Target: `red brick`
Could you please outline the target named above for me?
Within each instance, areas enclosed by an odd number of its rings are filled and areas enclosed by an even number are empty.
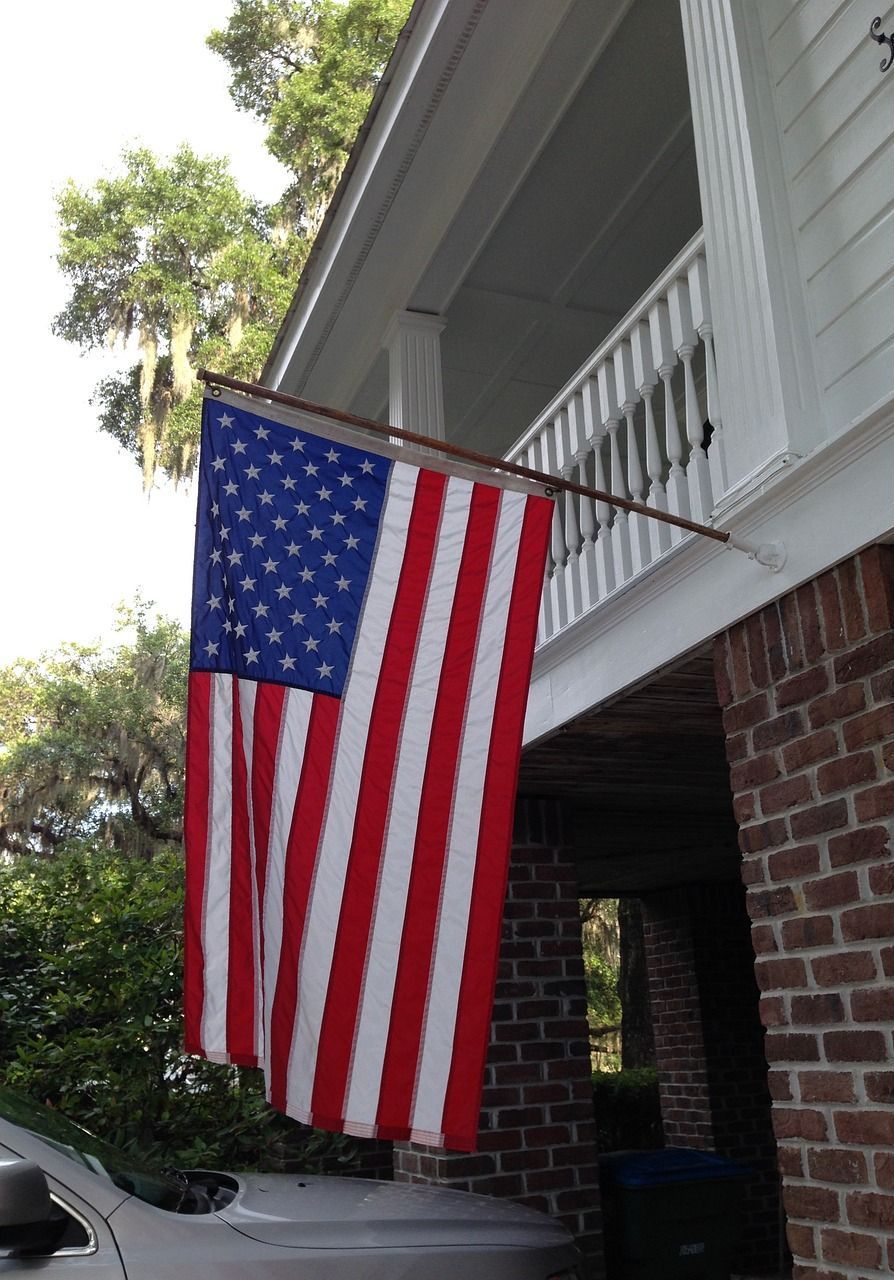
[[[836,734],[831,728],[825,728],[790,743],[782,748],[783,760],[786,770],[792,772],[807,767],[837,754],[838,750],[838,742]]]
[[[841,916],[842,935],[845,941],[852,941],[876,938],[887,938],[894,935],[894,903],[876,903],[844,911]]]
[[[826,695],[817,698],[807,710],[811,729],[818,729],[859,712],[865,708],[865,693],[863,683],[855,683],[841,687]]]
[[[752,693],[752,684],[750,675],[744,625],[739,623],[727,632],[729,655],[729,669],[734,697],[736,701],[740,701]]]
[[[868,981],[874,979],[876,975],[875,959],[869,951],[843,952],[829,955],[813,957],[811,961],[812,974],[820,987],[828,987]]]
[[[894,1104],[894,1071],[887,1070],[876,1072],[865,1072],[864,1080],[867,1096],[871,1101],[889,1105]]]
[[[801,1102],[851,1102],[855,1100],[855,1087],[852,1073],[847,1071],[802,1071],[798,1074]]]
[[[875,1237],[828,1227],[821,1230],[821,1245],[823,1260],[854,1266],[877,1268],[882,1260],[881,1242]]]
[[[751,890],[747,895],[746,904],[751,920],[757,920],[783,914],[793,911],[798,907],[791,887],[786,886],[765,890]]]
[[[882,631],[894,627],[894,555],[890,546],[876,544],[859,555],[859,564],[870,631]]]
[[[730,777],[731,787],[734,792],[744,791],[779,778],[780,770],[773,754],[767,753],[762,755],[752,756],[735,765],[730,768]]]
[[[866,633],[866,629],[862,602],[860,598],[856,559],[850,559],[839,565],[836,571],[842,608],[846,639],[852,643],[863,638]]]
[[[873,676],[870,681],[871,696],[879,702],[894,699],[894,666]]]
[[[772,603],[763,610],[762,618],[766,647],[766,655],[770,673],[773,680],[778,681],[786,675],[788,669],[779,611],[776,604]]]
[[[889,946],[881,949],[880,956],[883,972],[886,977],[894,978],[894,946]]]
[[[888,1190],[894,1190],[894,1153],[888,1152],[877,1152],[874,1157],[876,1180],[880,1188]]]
[[[833,667],[836,683],[843,684],[874,675],[894,660],[894,632],[890,632],[835,658]]]
[[[768,1091],[773,1101],[792,1101],[793,1096],[790,1071],[784,1070],[770,1070],[767,1076]],[[786,1149],[795,1151],[798,1149]]]
[[[760,852],[768,848],[777,847],[788,840],[788,831],[785,819],[776,818],[768,821],[739,829],[739,842],[740,848],[744,854]]]
[[[803,1177],[803,1157],[801,1147],[787,1146],[781,1144],[777,1146],[777,1165],[780,1173],[787,1177]]]
[[[776,747],[804,735],[806,729],[803,712],[799,710],[790,710],[754,727],[753,742],[755,751],[762,751]]]
[[[805,1219],[821,1222],[839,1221],[839,1192],[819,1186],[788,1184],[783,1191],[783,1202],[789,1218]]]
[[[779,600],[779,608],[786,648],[788,667],[791,671],[799,670],[804,664],[800,628],[800,623],[795,596],[791,593]]]
[[[817,1062],[820,1057],[818,1041],[816,1034],[786,1032],[780,1033],[771,1032],[766,1035],[764,1043],[764,1051],[768,1063],[787,1062]]]
[[[820,866],[820,857],[819,846],[815,844],[808,844],[778,851],[768,856],[767,864],[771,880],[775,881],[799,879],[806,875],[818,873]]]
[[[875,780],[879,771],[873,753],[868,751],[850,755],[823,765],[817,770],[817,782],[820,794],[827,795],[863,783]]]
[[[839,1141],[854,1145],[881,1146],[894,1147],[894,1110],[878,1111],[864,1109],[852,1111],[839,1111],[834,1113],[835,1130]]]
[[[885,1230],[894,1227],[894,1197],[865,1191],[849,1192],[846,1198],[846,1209],[849,1222],[853,1225],[878,1230]]]
[[[754,791],[733,795],[733,815],[737,825],[744,825],[753,821],[757,816],[757,797]]]
[[[808,662],[816,662],[824,654],[824,645],[818,609],[815,586],[814,582],[808,582],[795,591],[800,617],[805,656]]]
[[[863,822],[871,821],[883,817],[894,815],[894,782],[889,782],[857,793],[855,799],[855,810],[858,821]]]
[[[781,710],[819,696],[828,690],[829,678],[824,666],[816,666],[808,669],[780,683],[776,689],[776,709]]]
[[[787,951],[831,945],[834,938],[834,926],[832,918],[826,914],[821,916],[801,917],[783,922],[781,928],[783,948]]]
[[[860,895],[858,878],[856,871],[847,871],[805,883],[804,888],[805,901],[812,910],[820,910],[853,902],[859,901]]]
[[[761,991],[768,991],[782,989],[798,989],[807,987],[807,977],[804,960],[797,958],[760,959],[756,962],[755,969],[758,986]]]
[[[722,635],[717,638],[714,644],[713,651],[715,687],[719,704],[722,708],[728,706],[733,700],[732,685],[729,668],[729,652],[728,635]]]
[[[894,988],[886,986],[852,991],[851,997],[851,1011],[853,1020],[857,1022],[894,1021]]]
[[[754,924],[751,930],[751,937],[753,949],[757,955],[762,955],[778,951],[778,949],[772,925]]]
[[[832,570],[817,578],[817,586],[824,625],[827,650],[834,650],[842,647],[845,642],[844,626],[836,579]]]
[[[850,750],[880,742],[894,735],[894,705],[888,704],[871,710],[845,722],[842,728],[845,745]]]
[[[819,1181],[847,1184],[864,1183],[867,1176],[866,1158],[862,1152],[842,1148],[822,1147],[808,1150],[808,1168],[811,1176]]]
[[[745,758],[749,754],[750,750],[748,735],[747,733],[742,733],[731,736],[726,739],[726,754],[728,762],[731,764]]]
[[[733,704],[723,710],[723,720],[724,728],[727,733],[734,733],[750,728],[766,720],[769,713],[769,705],[767,695],[764,691],[745,701]]]
[[[747,645],[749,669],[752,686],[756,689],[766,688],[770,682],[770,673],[766,651],[766,644],[759,614],[753,614],[744,622],[745,636]]]
[[[846,1016],[842,997],[837,993],[825,992],[821,994],[794,996],[791,1003],[791,1021],[793,1025],[816,1026],[841,1023]]]
[[[762,996],[759,1002],[759,1014],[762,1025],[766,1028],[775,1027],[786,1025],[787,1021],[783,997],[773,996]]]
[[[849,822],[846,799],[841,798],[822,804],[816,804],[805,810],[792,814],[789,819],[792,835],[796,839],[806,838],[845,826]]]
[[[748,856],[740,863],[740,874],[742,882],[745,886],[762,885],[765,881],[764,859],[762,857]]]
[[[762,811],[765,816],[770,816],[806,803],[814,798],[810,780],[806,774],[763,786],[760,791],[760,802]]]
[[[821,1269],[809,1264],[805,1265],[795,1262],[791,1280],[852,1280],[841,1272],[829,1270],[825,1268]]]
[[[810,1258],[816,1258],[816,1252],[814,1238],[814,1228],[803,1224],[787,1223],[786,1228],[786,1235],[791,1252],[795,1257]]]
[[[771,1115],[773,1129],[777,1139],[805,1139],[811,1141],[824,1141],[827,1136],[827,1121],[823,1112],[815,1109],[773,1107]]]
[[[873,1062],[884,1061],[887,1056],[886,1038],[880,1030],[842,1030],[823,1033],[823,1040],[826,1059],[830,1062]]]
[[[858,829],[831,837],[828,846],[831,866],[835,867],[888,855],[890,851],[888,829],[883,826],[871,826]]]

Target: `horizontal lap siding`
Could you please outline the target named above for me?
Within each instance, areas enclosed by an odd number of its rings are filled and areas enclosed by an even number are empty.
[[[810,310],[820,388],[827,402],[829,427],[833,432],[891,394],[890,364],[894,345],[894,140],[890,124],[894,89],[878,66],[886,50],[868,39],[870,21],[880,15],[884,32],[894,26],[894,6],[874,0],[778,0],[761,8],[762,18],[801,272]]]

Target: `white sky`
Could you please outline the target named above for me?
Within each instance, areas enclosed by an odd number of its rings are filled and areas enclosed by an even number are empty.
[[[227,154],[242,190],[263,199],[274,199],[285,186],[284,172],[264,150],[262,126],[233,107],[228,94],[226,65],[203,45],[206,34],[226,23],[231,0],[154,0],[151,5],[130,0],[52,0],[36,9],[11,5],[4,15],[5,66],[0,81],[0,116],[5,130],[4,193],[0,206],[0,240],[4,253],[0,341],[5,380],[0,413],[0,663],[41,652],[65,640],[88,642],[111,633],[115,604],[140,592],[167,613],[188,621],[194,510],[194,496],[166,487],[144,496],[137,465],[98,429],[88,400],[100,377],[123,364],[121,354],[85,357],[50,334],[51,319],[65,304],[65,288],[55,265],[55,194],[70,176],[82,186],[115,169],[123,147],[139,142],[166,156],[185,140],[201,153]]]

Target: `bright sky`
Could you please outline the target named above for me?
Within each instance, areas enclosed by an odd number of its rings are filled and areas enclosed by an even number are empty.
[[[11,5],[4,18],[6,55],[0,85],[0,115],[5,125],[4,197],[0,209],[4,261],[0,337],[5,376],[0,441],[0,663],[36,654],[65,640],[90,641],[110,634],[117,601],[132,599],[138,590],[166,613],[188,620],[195,497],[166,487],[144,496],[137,465],[97,428],[89,399],[100,377],[121,365],[121,354],[85,357],[50,334],[51,319],[65,303],[64,283],[55,266],[55,194],[70,176],[83,186],[116,167],[122,148],[138,141],[167,156],[185,139],[200,153],[228,154],[241,189],[266,200],[277,197],[285,185],[284,173],[264,149],[262,127],[231,105],[225,64],[204,46],[205,35],[226,22],[231,0],[79,0],[52,0],[37,10]]]

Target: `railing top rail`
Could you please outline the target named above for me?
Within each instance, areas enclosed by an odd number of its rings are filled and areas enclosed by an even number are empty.
[[[646,316],[650,307],[663,295],[671,283],[682,275],[704,246],[704,232],[701,228],[683,248],[577,371],[572,376],[523,433],[503,455],[508,460],[518,455],[556,415],[635,323]]]

